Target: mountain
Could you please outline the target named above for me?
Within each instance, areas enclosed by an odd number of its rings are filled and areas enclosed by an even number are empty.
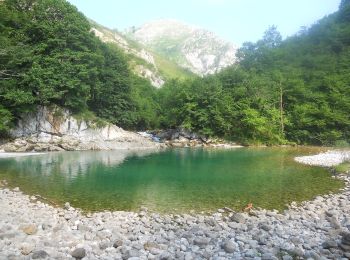
[[[90,20],[91,27],[92,27],[91,31],[104,42],[115,45],[125,53],[128,57],[129,64],[132,70],[138,75],[149,80],[153,86],[159,88],[166,82],[164,81],[175,78],[184,79],[192,76],[191,72],[182,68],[175,63],[170,61],[166,58],[159,54],[154,53],[144,46],[131,39],[126,37],[121,33],[116,30],[110,29]]]
[[[133,27],[127,30],[126,34],[128,38],[140,43],[147,48],[165,57],[174,62],[183,68],[187,69],[198,75],[202,75],[212,74],[236,62],[236,56],[237,46],[231,43],[225,41],[216,36],[215,34],[204,29],[182,23],[175,20],[157,20],[145,24],[138,28]]]

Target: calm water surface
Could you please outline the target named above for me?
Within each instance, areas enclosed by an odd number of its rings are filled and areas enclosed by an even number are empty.
[[[68,200],[73,206],[91,211],[102,210],[138,210],[142,205],[156,211],[165,212],[212,211],[225,206],[240,209],[250,202],[257,207],[282,209],[286,203],[311,199],[316,195],[336,191],[344,185],[339,181],[332,179],[330,175],[325,169],[301,165],[293,161],[293,156],[319,152],[312,148],[243,148],[234,150],[179,149],[154,152],[148,151],[133,152],[127,151],[75,152],[53,153],[24,157],[0,159],[0,179],[6,179],[12,187],[18,186],[25,192],[31,194],[38,194],[57,204],[61,205]]]

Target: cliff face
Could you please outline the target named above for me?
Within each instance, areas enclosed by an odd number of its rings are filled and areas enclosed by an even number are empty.
[[[165,82],[164,78],[159,71],[155,62],[155,60],[152,54],[143,48],[139,48],[130,44],[122,35],[117,32],[104,27],[91,21],[92,27],[91,31],[104,42],[117,45],[125,54],[129,56],[129,63],[131,68],[135,74],[148,80],[149,80],[152,85],[157,88],[161,87]]]
[[[20,120],[15,128],[11,131],[10,135],[15,139],[13,142],[5,144],[2,148],[7,152],[47,151],[80,150],[102,150],[125,149],[132,149],[159,148],[158,144],[136,133],[126,131],[112,124],[106,124],[102,125],[94,122],[83,120],[79,120],[75,118],[66,110],[55,108],[40,107],[36,113],[27,114]]]

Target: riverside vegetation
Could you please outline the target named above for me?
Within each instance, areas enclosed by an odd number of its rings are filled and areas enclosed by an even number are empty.
[[[282,144],[291,143],[325,145],[348,144],[350,136],[350,69],[349,65],[350,55],[350,0],[343,0],[337,12],[322,19],[312,26],[283,41],[275,27],[268,28],[262,40],[255,43],[245,43],[237,54],[239,62],[215,75],[185,80],[169,79],[159,91],[152,87],[149,82],[133,74],[128,66],[127,57],[115,46],[102,43],[91,31],[91,24],[75,7],[63,0],[42,0],[38,1],[18,0],[6,0],[0,2],[0,37],[2,44],[0,52],[0,135],[5,136],[23,114],[43,106],[58,105],[81,117],[91,118],[95,116],[128,129],[173,128],[180,127],[209,136],[215,136],[248,144]]]

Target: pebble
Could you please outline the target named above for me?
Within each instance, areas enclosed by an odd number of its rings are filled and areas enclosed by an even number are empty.
[[[34,251],[32,255],[32,259],[44,259],[49,257],[49,255],[46,251],[42,250],[37,250],[39,251]]]
[[[226,241],[222,246],[222,247],[226,253],[234,253],[236,248],[235,244],[231,241]]]
[[[28,235],[32,235],[36,233],[37,233],[37,229],[36,225],[32,224],[28,225],[26,225],[22,227],[21,228],[22,231]]]
[[[209,244],[209,239],[201,237],[196,237],[193,242],[193,244],[198,246],[200,247],[204,247]]]
[[[86,250],[83,248],[76,248],[75,250],[71,252],[71,256],[77,259],[81,259],[85,257],[86,255]]]
[[[238,213],[234,214],[231,218],[231,220],[237,223],[245,223],[246,219],[245,215],[241,213]]]
[[[24,255],[28,255],[34,250],[35,246],[31,244],[27,243],[23,243],[20,248],[21,253]]]

